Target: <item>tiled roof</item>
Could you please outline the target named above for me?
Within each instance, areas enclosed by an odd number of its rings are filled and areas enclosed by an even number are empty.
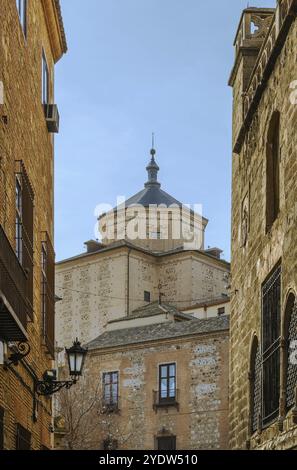
[[[174,316],[183,320],[188,320],[188,321],[193,319],[192,315],[181,312],[176,308],[166,303],[159,304],[159,302],[153,302],[149,304],[134,310],[129,316],[125,316],[108,323],[116,323],[120,321],[126,321],[132,319],[142,318],[160,315],[168,312],[169,313],[174,315]]]
[[[194,320],[183,322],[169,322],[158,324],[106,332],[87,344],[88,350],[93,350],[117,347],[168,339],[179,338],[195,335],[205,334],[214,332],[225,331],[229,329],[229,316],[223,316],[221,317],[202,320]]]

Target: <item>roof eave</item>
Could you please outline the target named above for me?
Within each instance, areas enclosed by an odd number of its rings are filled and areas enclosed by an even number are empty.
[[[41,0],[47,26],[54,61],[56,64],[67,51],[67,44],[60,3],[60,0]]]

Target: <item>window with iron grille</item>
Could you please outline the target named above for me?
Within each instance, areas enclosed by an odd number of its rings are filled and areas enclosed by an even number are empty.
[[[252,349],[251,360],[251,404],[251,427],[252,433],[256,432],[258,428],[259,421],[261,414],[261,354],[258,339],[254,338]]]
[[[279,408],[280,386],[280,335],[281,313],[281,268],[279,265],[262,286],[262,423],[264,427],[269,424],[278,416]]]
[[[48,234],[46,232],[45,238],[41,245],[41,304],[42,330],[43,338],[48,351],[53,358],[54,356],[54,348],[55,326],[55,301],[54,290],[55,268],[55,254]]]
[[[49,102],[49,70],[47,61],[44,49],[42,52],[42,104],[48,104]]]
[[[0,407],[0,450],[3,450],[4,448],[4,409]]]
[[[30,450],[31,448],[31,433],[19,424],[17,424],[16,444],[16,450]]]
[[[16,214],[15,237],[15,245],[16,255],[27,274],[26,293],[28,308],[27,313],[31,320],[33,320],[33,268],[34,264],[33,257],[33,223],[34,201],[34,193],[24,166],[23,161],[16,161],[16,168],[15,193]]]
[[[159,399],[160,403],[165,402],[175,401],[176,397],[176,363],[170,364],[164,364],[159,366]]]
[[[280,113],[276,110],[272,116],[268,132],[267,141],[267,148],[266,181],[266,230],[269,231],[278,216],[280,205]]]
[[[176,450],[176,436],[163,436],[161,437],[157,437],[157,450]]]
[[[116,372],[108,372],[103,374],[103,402],[104,406],[116,408],[118,406],[119,378],[119,374],[116,370]]]
[[[297,384],[297,364],[296,360],[297,342],[297,302],[295,297],[292,294],[288,300],[286,312],[287,332],[286,331],[287,337],[287,357],[286,380],[286,403],[287,411],[295,405],[295,392]]]
[[[27,36],[27,0],[16,0],[16,4],[19,17],[20,23],[22,27],[25,37]]]

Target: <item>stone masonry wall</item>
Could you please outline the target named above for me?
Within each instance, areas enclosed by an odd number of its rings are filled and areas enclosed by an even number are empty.
[[[120,382],[119,389],[119,413],[103,415],[98,420],[98,413],[94,410],[88,419],[97,422],[90,440],[94,448],[102,448],[104,440],[112,437],[117,440],[119,449],[155,449],[155,437],[161,436],[164,431],[177,437],[177,449],[228,449],[228,332],[220,332],[209,335],[165,341],[151,344],[126,347],[116,350],[94,351],[90,353],[85,365],[85,379],[89,384],[87,389],[94,389],[99,385],[97,396],[102,397],[102,376],[103,372],[119,371]],[[154,410],[153,405],[153,391],[158,389],[158,364],[176,362],[179,409],[172,407]]]
[[[297,21],[295,20],[287,38],[284,48],[280,54],[259,105],[256,118],[259,123],[249,135],[255,144],[255,150],[249,158],[244,145],[240,155],[233,154],[232,255],[232,284],[231,313],[230,392],[230,412],[231,448],[244,448],[250,437],[248,427],[250,413],[249,398],[249,382],[248,378],[250,347],[254,332],[261,338],[261,286],[278,261],[282,261],[282,284],[281,303],[283,328],[285,306],[288,293],[290,289],[297,293],[297,205],[297,186],[296,182],[297,166],[297,136],[296,132],[297,106],[290,103],[290,85],[297,77],[296,47],[297,43]],[[281,114],[280,144],[281,148],[280,179],[280,214],[271,231],[266,234],[265,220],[266,192],[266,143],[268,127],[272,114],[277,109]],[[284,429],[282,433],[276,424],[272,426],[251,442],[252,447],[267,448],[286,448],[297,445],[296,430],[292,430],[292,422],[289,414],[284,422]],[[243,248],[241,242],[241,206],[248,191],[250,202],[250,224],[247,244]],[[241,107],[241,76],[239,71],[234,88],[234,116]]]
[[[42,5],[39,0],[28,1],[27,39],[25,39],[19,20],[15,1],[0,0],[0,78],[4,86],[4,105],[0,105],[0,221],[12,245],[15,246],[15,180],[16,160],[22,160],[24,164],[35,194],[34,211],[34,321],[28,324],[28,332],[31,351],[27,360],[40,378],[46,369],[52,369],[52,362],[47,354],[41,335],[41,271],[40,267],[41,253],[41,244],[45,231],[53,241],[53,140],[47,129],[41,99],[41,67],[42,47],[45,51],[51,75],[51,83],[53,83],[53,59]],[[5,371],[0,364],[0,406],[5,409],[4,426],[4,445],[6,449],[14,449],[16,441],[16,424],[19,423],[32,433],[32,449],[40,449],[41,445],[51,447],[50,425],[52,421],[51,412],[51,401],[47,399],[39,399],[37,423],[32,421],[32,397],[33,383],[32,378],[20,365],[15,369],[21,378],[17,378],[11,371]],[[53,97],[53,86],[49,92]],[[7,115],[7,122],[3,117]]]

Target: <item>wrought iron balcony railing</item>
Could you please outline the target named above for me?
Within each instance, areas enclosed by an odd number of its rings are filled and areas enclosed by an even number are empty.
[[[155,391],[153,391],[153,407],[156,412],[158,408],[174,407],[178,409],[179,409],[179,391],[180,390],[176,389],[172,391],[170,391],[169,396],[162,396],[161,392],[159,390]]]
[[[1,225],[0,226],[0,336],[7,341],[23,341],[27,339],[26,333],[28,306],[26,293],[27,285],[27,276],[24,270],[20,264],[12,247]]]

